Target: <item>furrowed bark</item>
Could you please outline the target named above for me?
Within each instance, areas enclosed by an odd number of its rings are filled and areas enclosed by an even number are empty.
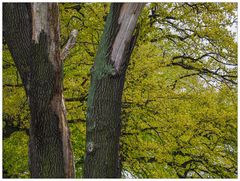
[[[31,124],[32,126],[30,130],[31,137],[30,142],[30,157],[32,157],[30,165],[32,175],[35,177],[74,177],[74,167],[69,135],[69,131],[66,120],[66,112],[62,93],[63,93],[62,77],[63,75],[63,65],[60,56],[60,39],[59,20],[58,7],[56,3],[33,3],[32,9],[33,27],[32,38],[34,42],[34,58],[30,65],[30,70],[34,73],[31,77],[30,92],[30,103],[32,119]],[[44,147],[40,146],[42,145],[47,145]]]
[[[63,64],[60,57],[60,37],[58,13],[58,5],[55,3],[32,3],[30,7],[29,4],[8,4],[4,10],[8,15],[5,20],[8,26],[4,27],[6,32],[10,32],[6,41],[12,47],[10,50],[17,65],[26,62],[26,66],[29,67],[28,73],[29,73],[28,90],[30,111],[31,115],[29,151],[29,161],[31,177],[36,178],[66,178],[74,177],[74,168],[72,152],[71,148],[69,131],[66,120],[66,115],[63,97],[63,87],[62,83],[63,69]],[[28,12],[28,18],[31,19],[25,26],[30,26],[28,33],[28,39],[23,42],[13,41],[13,37],[24,37],[25,29],[21,25],[27,18],[22,20],[21,18],[26,16]],[[25,43],[30,45],[28,50],[20,52],[21,48],[20,46]],[[14,27],[21,32],[12,31],[11,28]],[[27,57],[23,60],[17,58],[22,56]],[[21,75],[22,67],[21,66],[19,69]],[[12,12],[8,12],[10,8],[12,8]],[[19,14],[15,15],[17,9]],[[23,12],[22,9],[28,9]],[[16,24],[12,24],[12,19],[13,21]]]
[[[29,88],[30,74],[30,67],[29,67],[31,47],[31,35],[32,31],[31,24],[31,14],[29,14],[30,8],[30,4],[18,3],[19,4],[9,3],[3,3],[3,34],[13,58],[14,62],[19,73],[25,89],[25,91],[28,97]]]
[[[84,178],[114,178],[121,177],[121,171],[119,161],[119,142],[121,127],[120,115],[121,111],[121,100],[124,83],[125,74],[132,50],[135,44],[136,38],[133,34],[136,26],[138,17],[144,4],[138,3],[127,3],[123,4],[113,3],[111,6],[110,12],[107,19],[102,37],[95,60],[94,64],[91,70],[91,84],[88,96],[87,110],[86,149],[86,155],[84,163]]]

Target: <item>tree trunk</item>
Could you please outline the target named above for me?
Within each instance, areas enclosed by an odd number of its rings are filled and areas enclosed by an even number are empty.
[[[38,178],[47,178],[74,177],[74,168],[73,159],[69,135],[69,131],[66,120],[66,116],[64,102],[62,93],[63,89],[62,81],[63,75],[63,64],[60,58],[60,38],[58,12],[58,5],[55,3],[33,3],[31,4],[5,3],[3,7],[4,13],[4,37],[7,43],[23,82],[29,102],[31,117],[29,152],[29,160],[31,177]]]
[[[121,127],[120,115],[121,111],[121,100],[124,84],[125,74],[133,47],[134,47],[137,35],[133,36],[133,33],[136,26],[138,17],[144,4],[138,3],[129,3],[121,4],[113,3],[106,21],[105,27],[95,60],[94,64],[91,70],[91,84],[88,96],[87,122],[86,137],[86,155],[84,163],[84,178],[112,178],[121,177],[121,171],[119,161],[119,142]]]

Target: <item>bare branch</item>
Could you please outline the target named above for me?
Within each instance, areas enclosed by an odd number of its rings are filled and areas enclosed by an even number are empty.
[[[85,101],[88,95],[87,93],[86,95],[84,95],[81,97],[69,98],[65,98],[66,103],[67,102],[71,102],[80,101],[80,102]]]
[[[63,49],[60,56],[62,61],[64,61],[68,55],[70,51],[70,48],[71,50],[74,46],[76,42],[76,38],[78,34],[78,31],[75,29],[71,31],[69,39],[66,45]]]
[[[3,84],[3,88],[6,87],[19,87],[23,88],[23,84]]]

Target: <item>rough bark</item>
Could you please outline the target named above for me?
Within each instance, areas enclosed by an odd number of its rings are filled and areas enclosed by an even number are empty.
[[[63,90],[62,79],[63,64],[60,57],[60,38],[58,12],[58,5],[53,3],[34,3],[30,4],[22,3],[4,3],[4,36],[21,77],[28,97],[31,116],[29,151],[29,161],[31,177],[38,178],[53,178],[74,177],[74,168],[73,159],[69,135],[69,131],[66,120],[64,101],[62,94]]]
[[[28,95],[30,74],[29,62],[31,61],[30,53],[31,51],[31,38],[32,30],[31,23],[30,4],[18,3],[19,4],[8,3],[4,3],[3,6],[3,34],[13,58],[14,62],[19,73],[25,89],[27,95]]]
[[[113,3],[106,21],[105,27],[94,64],[91,70],[91,84],[88,96],[87,122],[86,137],[86,155],[84,163],[84,178],[117,178],[121,177],[121,171],[119,161],[119,142],[121,127],[120,115],[121,111],[121,101],[124,83],[125,74],[132,50],[135,44],[136,38],[133,34],[137,21],[139,15],[143,6],[141,3],[129,3],[121,4]]]

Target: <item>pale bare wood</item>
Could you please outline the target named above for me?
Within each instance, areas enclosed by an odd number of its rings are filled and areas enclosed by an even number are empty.
[[[120,28],[113,44],[113,47],[111,55],[111,59],[114,64],[114,68],[118,73],[121,67],[124,63],[124,59],[123,57],[125,53],[126,49],[130,42],[135,28],[137,23],[138,18],[144,5],[144,3],[124,3],[121,9],[120,15],[118,20],[118,24],[120,24]]]
[[[48,24],[49,26],[48,17],[48,4],[46,3],[33,3],[31,4],[32,8],[32,40],[34,40],[36,44],[37,43],[39,42],[39,36],[41,32],[42,31],[46,33],[48,33]]]
[[[60,57],[63,62],[69,54],[71,49],[75,46],[76,40],[78,33],[79,32],[75,29],[73,29],[70,34],[68,41],[64,48],[62,49]]]

